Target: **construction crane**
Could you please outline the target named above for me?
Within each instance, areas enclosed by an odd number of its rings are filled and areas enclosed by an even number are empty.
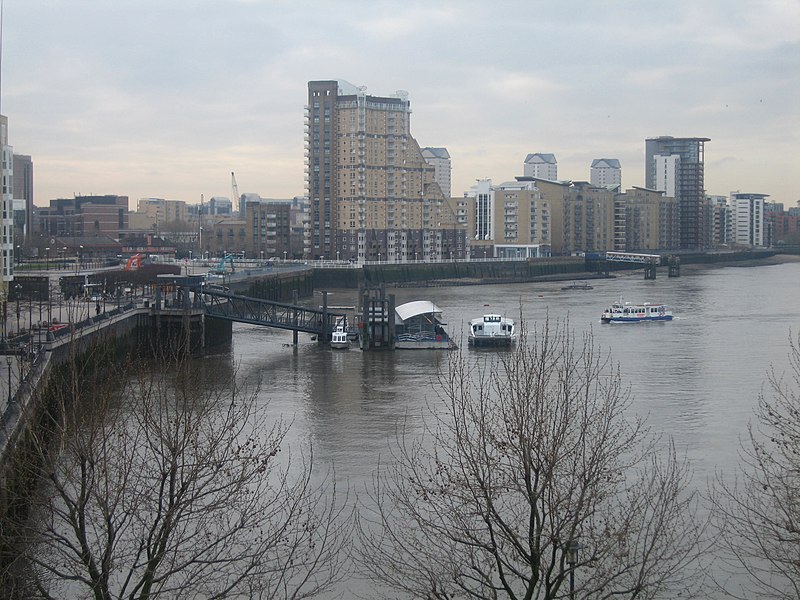
[[[234,257],[229,254],[225,254],[221,259],[217,266],[209,270],[209,273],[215,275],[225,275],[229,271],[226,271],[226,263],[230,265],[230,273],[234,273],[235,271]]]
[[[129,258],[123,270],[126,271],[132,271],[137,270],[142,268],[144,258],[142,254],[135,254]]]
[[[232,201],[235,205],[231,208],[235,211],[239,211],[239,202],[240,198],[237,184],[234,172],[232,170],[231,174],[232,184]]]

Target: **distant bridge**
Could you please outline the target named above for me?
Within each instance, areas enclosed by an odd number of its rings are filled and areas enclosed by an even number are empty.
[[[659,265],[662,261],[662,256],[657,254],[629,253],[631,252],[614,252],[610,251],[605,253],[606,260],[613,262],[619,262],[645,264],[654,264]]]
[[[593,264],[598,271],[608,274],[608,263],[611,262],[635,264],[639,264],[643,265],[645,279],[656,279],[657,268],[666,262],[668,269],[668,277],[678,277],[680,274],[680,259],[676,256],[664,256],[657,254],[652,254],[629,252],[622,252],[608,251],[603,253],[586,253],[585,257],[588,267]]]

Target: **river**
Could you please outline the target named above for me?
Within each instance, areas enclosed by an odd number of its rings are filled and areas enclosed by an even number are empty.
[[[597,346],[612,353],[635,397],[633,409],[647,415],[652,428],[673,438],[679,451],[687,454],[694,471],[694,484],[702,490],[715,471],[730,471],[736,466],[738,441],[745,433],[768,369],[773,366],[779,372],[788,367],[789,334],[800,332],[800,262],[769,266],[686,269],[681,277],[644,281],[641,271],[626,273],[615,278],[592,281],[592,291],[561,291],[564,282],[387,290],[396,294],[397,303],[420,299],[431,300],[441,308],[449,330],[467,353],[465,330],[469,319],[491,311],[518,318],[521,308],[525,321],[540,323],[547,318],[567,319],[576,333],[592,330]],[[440,351],[397,351],[393,353],[363,353],[356,348],[334,351],[301,334],[298,349],[290,348],[292,333],[236,323],[230,353],[207,359],[234,362],[244,377],[261,378],[260,399],[271,413],[293,420],[288,442],[294,446],[313,444],[316,465],[334,465],[337,481],[358,494],[370,480],[380,456],[388,454],[400,420],[407,417],[412,431],[419,426],[425,403],[435,398],[433,386],[437,366],[444,366],[450,354]],[[621,297],[631,301],[664,302],[672,308],[676,316],[672,322],[631,325],[603,325],[599,320],[602,309]],[[354,305],[355,290],[330,290],[329,305]]]

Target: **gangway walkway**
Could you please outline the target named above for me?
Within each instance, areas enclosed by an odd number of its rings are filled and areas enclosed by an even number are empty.
[[[222,291],[210,291],[204,288],[201,293],[195,288],[195,306],[202,308],[207,316],[216,318],[314,334],[318,335],[320,340],[327,338],[335,327],[337,320],[345,314],[330,312],[324,305],[321,310],[309,308],[303,306],[277,302],[244,296]]]

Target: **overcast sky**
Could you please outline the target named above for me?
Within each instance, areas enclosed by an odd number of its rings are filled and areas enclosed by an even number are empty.
[[[591,159],[605,157],[621,160],[624,187],[644,184],[644,138],[662,135],[708,137],[705,172],[707,193],[727,195],[732,190],[769,194],[774,201],[792,205],[800,198],[800,4],[799,0],[540,1],[381,1],[225,0],[4,0],[1,110],[9,119],[10,142],[16,153],[33,155],[36,204],[76,194],[128,194],[133,207],[139,197],[160,197],[198,203],[201,196],[231,196],[231,171],[235,172],[239,190],[277,199],[303,194],[303,112],[309,79],[344,79],[377,96],[407,90],[413,112],[410,130],[421,146],[445,146],[452,156],[453,196],[459,196],[480,177],[499,183],[522,174],[524,157],[533,152],[555,153],[561,179],[588,180]]]

